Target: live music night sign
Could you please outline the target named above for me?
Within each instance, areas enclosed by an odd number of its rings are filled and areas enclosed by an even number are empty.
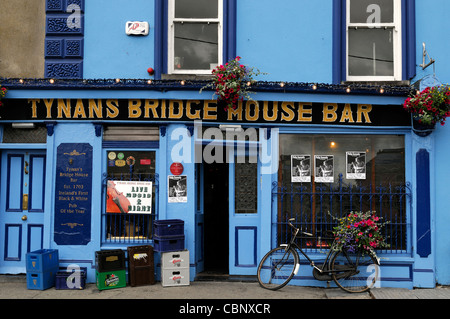
[[[240,102],[236,109],[230,109],[226,111],[213,100],[170,100],[148,99],[6,99],[0,111],[1,120],[25,120],[46,121],[71,120],[120,121],[124,120],[145,121],[190,121],[199,120],[209,122],[258,123],[313,124],[352,125],[377,126],[410,126],[410,118],[401,105],[383,105],[361,104],[296,102],[282,101],[248,101]]]

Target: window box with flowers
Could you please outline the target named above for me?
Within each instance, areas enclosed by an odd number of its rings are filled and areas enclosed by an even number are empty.
[[[410,112],[412,117],[413,131],[420,136],[427,136],[432,132],[436,124],[439,123],[445,125],[446,118],[450,116],[450,86],[440,85],[442,86],[429,87],[406,99],[404,105],[404,109]]]
[[[370,211],[366,212],[350,212],[348,215],[338,219],[338,225],[334,229],[335,243],[334,241],[333,249],[337,251],[346,250],[353,253],[359,251],[364,253],[368,253],[376,257],[375,249],[388,248],[389,246],[382,235],[382,229],[387,222],[383,222],[381,217],[379,217],[373,212]]]
[[[213,82],[203,87],[200,92],[204,89],[211,87],[215,90],[214,94],[217,98],[218,105],[222,105],[226,112],[229,108],[235,109],[240,101],[247,100],[251,100],[249,87],[257,81],[253,77],[263,74],[258,69],[249,67],[241,64],[240,61],[241,57],[237,56],[236,58],[224,64],[219,66],[212,70]]]

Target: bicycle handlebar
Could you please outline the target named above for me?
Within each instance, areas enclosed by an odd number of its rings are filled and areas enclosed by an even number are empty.
[[[301,231],[301,230],[293,225],[292,222],[293,220],[294,222],[295,218],[292,218],[288,220],[288,224],[295,230],[295,234],[296,236],[298,232],[300,232],[305,235],[311,237],[313,237],[313,234]]]

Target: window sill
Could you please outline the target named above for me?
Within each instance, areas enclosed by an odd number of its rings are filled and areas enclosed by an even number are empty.
[[[208,81],[213,79],[212,75],[204,75],[186,74],[162,74],[161,76],[161,80],[182,80],[197,81],[201,80]]]
[[[341,84],[344,85],[350,85],[355,84],[359,85],[376,86],[410,86],[410,81],[397,81],[393,80],[395,81],[342,81]]]

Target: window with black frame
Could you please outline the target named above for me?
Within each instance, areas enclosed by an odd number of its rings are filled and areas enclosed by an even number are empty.
[[[157,213],[156,206],[157,179],[155,173],[155,151],[137,151],[115,150],[107,150],[107,174],[105,186],[106,201],[104,218],[105,228],[105,242],[146,242],[152,238],[152,228],[153,222]]]
[[[354,211],[373,211],[390,223],[384,229],[391,252],[401,252],[406,250],[407,215],[408,189],[405,178],[405,143],[403,135],[320,135],[280,134],[280,158],[278,187],[274,194],[277,198],[278,220],[278,241],[283,241],[288,234],[285,221],[293,217],[303,230],[315,234],[312,239],[301,241],[304,247],[317,248],[322,237],[326,237],[336,224],[336,219]]]

